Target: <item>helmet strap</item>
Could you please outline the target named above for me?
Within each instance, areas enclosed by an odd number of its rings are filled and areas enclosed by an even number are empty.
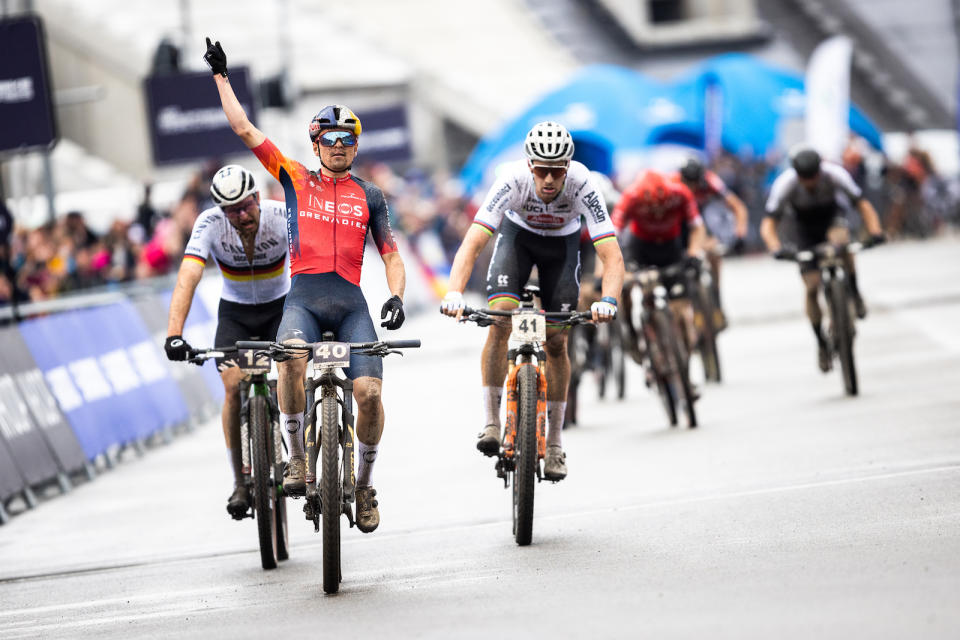
[[[334,170],[323,162],[322,158],[320,158],[320,163],[322,167],[326,169],[330,172],[336,174],[336,173],[349,172],[352,168],[352,163],[343,170],[339,171]]]

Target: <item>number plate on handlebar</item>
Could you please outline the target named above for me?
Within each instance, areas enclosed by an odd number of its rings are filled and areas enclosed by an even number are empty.
[[[339,367],[344,368],[349,367],[351,350],[349,343],[337,342],[322,342],[314,346],[313,356],[314,368],[317,370]]]
[[[532,312],[522,312],[512,316],[512,339],[519,342],[543,342],[546,338],[546,319],[542,313]]]
[[[269,357],[255,349],[243,348],[237,350],[238,361],[239,367],[244,374],[253,374],[268,373],[271,368],[271,361]]]

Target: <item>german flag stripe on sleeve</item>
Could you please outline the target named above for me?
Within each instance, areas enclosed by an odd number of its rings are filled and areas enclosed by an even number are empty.
[[[192,254],[184,254],[183,260],[191,260],[203,265],[207,264],[205,258]]]

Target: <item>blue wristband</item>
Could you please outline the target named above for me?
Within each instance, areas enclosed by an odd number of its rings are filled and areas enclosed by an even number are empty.
[[[615,307],[617,307],[617,302],[615,298],[610,296],[605,296],[600,299],[601,302],[606,302],[614,306]]]

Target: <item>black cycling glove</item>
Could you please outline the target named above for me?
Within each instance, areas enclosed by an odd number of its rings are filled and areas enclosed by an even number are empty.
[[[227,59],[219,41],[213,44],[208,36],[206,42],[207,47],[206,52],[203,57],[205,61],[215,75],[219,74],[225,77],[227,76]]]
[[[164,347],[168,359],[172,361],[186,361],[190,356],[191,348],[189,344],[185,341],[181,335],[176,335],[172,336],[168,336],[165,342]]]
[[[780,260],[790,261],[796,259],[796,250],[790,247],[782,247],[776,251],[772,254],[775,259]]]
[[[880,233],[878,234],[873,234],[863,243],[866,248],[870,248],[878,245],[886,243],[886,237],[884,233]]]
[[[390,330],[394,330],[399,328],[403,323],[405,319],[405,315],[403,309],[403,303],[399,296],[394,295],[384,303],[381,312],[381,319],[389,318],[380,324]]]

